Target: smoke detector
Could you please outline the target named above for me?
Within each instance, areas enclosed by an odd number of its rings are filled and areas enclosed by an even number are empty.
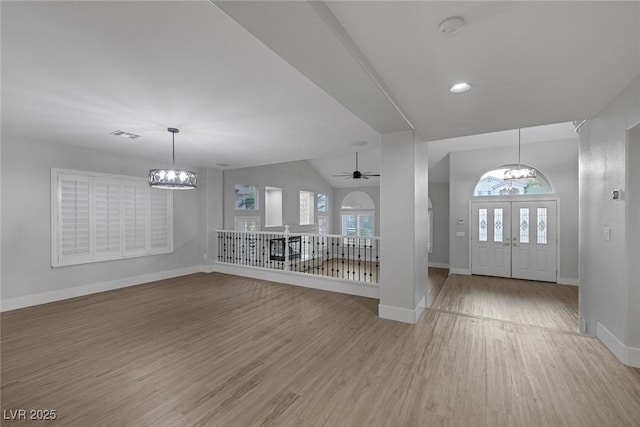
[[[452,36],[457,33],[461,31],[464,27],[465,23],[463,17],[450,17],[441,22],[438,31],[445,36]]]

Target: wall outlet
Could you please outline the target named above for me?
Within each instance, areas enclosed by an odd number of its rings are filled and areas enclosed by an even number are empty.
[[[457,231],[459,232],[456,232],[456,236],[459,237],[463,237],[465,236],[465,232],[461,231]]]
[[[203,260],[206,261],[208,257],[206,252],[205,254],[204,252],[203,256]]]

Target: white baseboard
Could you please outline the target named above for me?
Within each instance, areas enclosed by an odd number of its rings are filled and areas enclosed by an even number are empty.
[[[372,298],[379,299],[379,288],[378,284],[368,284],[351,280],[334,278],[303,273],[275,270],[270,270],[262,268],[221,263],[214,264],[214,271],[224,273],[240,276],[282,283],[292,285],[329,291]]]
[[[8,311],[47,303],[116,289],[182,276],[203,271],[203,266],[198,265],[184,268],[152,273],[108,281],[84,285],[47,292],[7,299],[0,302],[0,312]]]
[[[471,275],[471,271],[467,268],[450,268],[450,274],[469,275]]]
[[[433,262],[429,262],[428,265],[430,267],[438,268],[449,269],[449,264]]]
[[[398,307],[379,304],[379,317],[390,320],[398,321],[406,323],[415,324],[425,310],[425,296],[420,301],[414,310]]]
[[[640,368],[640,348],[636,348],[627,346],[621,341],[603,325],[601,323],[597,323],[597,330],[596,334],[598,338],[623,364],[634,367]]]
[[[574,278],[564,278],[560,277],[557,279],[557,283],[562,285],[577,286],[579,287],[579,280]]]

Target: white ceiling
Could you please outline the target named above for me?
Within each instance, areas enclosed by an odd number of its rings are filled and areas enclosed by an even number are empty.
[[[321,156],[350,149],[352,141],[366,141],[373,146],[379,143],[379,134],[301,74],[209,2],[2,2],[2,135],[4,139],[43,141],[69,144],[171,162],[171,137],[166,127],[177,127],[176,152],[177,163],[199,167],[227,163],[235,167],[275,163]],[[118,129],[140,134],[142,138],[131,140],[108,135]]]
[[[241,167],[311,158],[316,167],[336,167],[330,174],[353,170],[353,141],[367,141],[366,151],[375,152],[380,143],[379,132],[409,128],[397,105],[426,140],[437,140],[591,117],[640,74],[640,2],[399,2],[395,1],[310,3],[300,2],[214,2],[203,1],[87,2],[2,2],[2,138],[64,143],[136,156],[170,160],[169,125],[182,129],[175,139],[178,164],[215,167],[216,162]],[[451,15],[462,15],[468,24],[460,34],[446,39],[436,32],[439,22]],[[461,96],[448,93],[449,86],[457,80],[469,80],[474,88]],[[144,135],[138,140],[128,140],[107,135],[116,128]],[[377,170],[363,158],[361,170]]]
[[[429,169],[429,182],[449,182],[449,166],[448,155],[452,152],[501,147],[517,147],[518,141],[518,129],[508,130],[432,141],[428,143]],[[368,180],[355,180],[332,176],[340,172],[354,170],[355,162],[355,154],[347,155],[340,154],[332,156],[309,160],[316,170],[335,188],[342,188],[372,186],[378,186],[381,178],[372,178]],[[526,128],[521,129],[520,140],[521,144],[527,144],[551,141],[556,141],[560,143],[577,140],[578,136],[572,123],[567,122]],[[359,170],[380,173],[380,148],[366,148],[359,150]]]
[[[478,2],[441,1],[377,2],[338,1],[327,3],[332,12],[384,81],[425,140],[432,140],[569,121],[592,117],[640,74],[640,2],[590,1],[526,1]],[[451,16],[462,16],[466,22],[465,28],[455,36],[445,37],[438,32],[439,23]],[[453,95],[447,91],[455,82],[470,81],[473,90],[463,94]]]
[[[355,151],[349,155],[341,154],[308,160],[311,164],[324,178],[332,187],[337,188],[363,187],[370,186],[380,186],[380,177],[371,177],[368,179],[359,179],[355,180],[351,178],[339,177],[334,177],[333,175],[345,173],[351,173],[355,170]],[[358,170],[375,174],[380,174],[380,148],[367,148],[358,150]]]

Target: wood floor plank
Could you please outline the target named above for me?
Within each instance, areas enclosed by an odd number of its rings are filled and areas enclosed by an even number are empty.
[[[577,331],[578,318],[578,288],[573,286],[567,286],[544,282],[539,282],[483,276],[469,276],[452,274],[447,279],[436,301],[431,307],[452,312],[510,321],[525,324],[570,331]]]
[[[58,420],[37,425],[84,426],[315,426],[637,426],[640,415],[640,373],[619,363],[597,339],[554,329],[428,308],[415,326],[377,318],[377,300],[212,273],[192,275],[1,314],[2,409],[51,408],[58,410]],[[2,425],[19,426],[30,422],[3,420]],[[498,311],[490,297],[482,296],[491,311]]]

